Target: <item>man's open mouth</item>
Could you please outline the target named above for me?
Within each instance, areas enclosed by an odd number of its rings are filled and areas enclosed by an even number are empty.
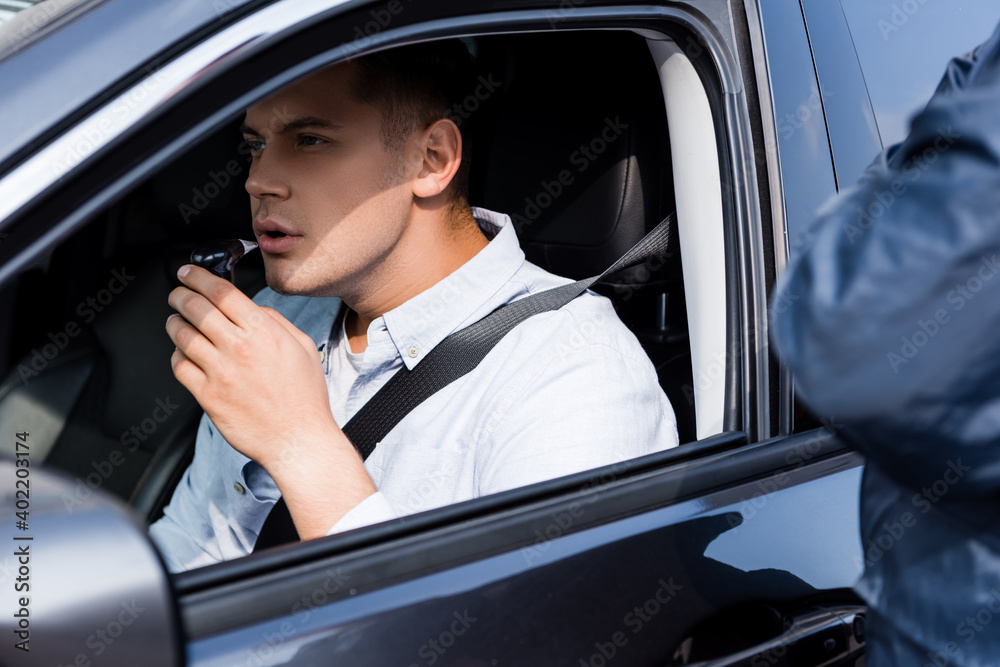
[[[253,222],[253,229],[258,238],[258,240],[267,244],[261,251],[266,252],[270,249],[283,248],[296,240],[299,236],[294,229],[286,226],[278,221],[267,218],[259,219]],[[280,241],[282,245],[274,246]]]

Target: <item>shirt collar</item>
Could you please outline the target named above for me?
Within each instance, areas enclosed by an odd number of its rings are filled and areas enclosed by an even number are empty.
[[[461,267],[433,286],[373,321],[369,329],[369,341],[374,332],[385,327],[404,364],[411,370],[439,343],[449,334],[468,324],[514,275],[524,262],[525,256],[519,245],[511,219],[506,215],[472,206],[472,215],[491,242]]]

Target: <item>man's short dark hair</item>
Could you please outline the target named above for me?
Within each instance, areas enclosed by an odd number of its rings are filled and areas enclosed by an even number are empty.
[[[388,150],[401,151],[408,136],[443,118],[457,119],[454,108],[468,95],[474,86],[472,57],[466,47],[460,40],[445,40],[401,47],[362,56],[352,60],[354,71],[351,81],[351,92],[358,101],[374,106],[382,115],[382,141]],[[471,138],[467,119],[460,128],[463,146],[461,164],[448,188],[453,202],[467,202],[471,151]]]

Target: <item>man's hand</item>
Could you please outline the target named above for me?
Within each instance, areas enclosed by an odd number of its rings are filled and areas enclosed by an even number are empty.
[[[258,306],[227,281],[199,267],[186,265],[177,273],[183,285],[172,291],[167,302],[180,313],[167,319],[166,330],[177,348],[171,358],[174,375],[193,395],[229,444],[261,465],[275,478],[303,539],[324,535],[343,514],[376,490],[356,451],[333,419],[320,358],[313,341],[276,311]]]

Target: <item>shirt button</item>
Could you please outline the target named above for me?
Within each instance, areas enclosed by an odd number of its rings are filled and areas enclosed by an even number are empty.
[[[408,353],[409,357],[414,358],[418,356],[418,350],[416,346],[411,346],[408,351]]]
[[[241,495],[245,493],[245,489],[243,485],[237,482],[233,486],[237,493]]]
[[[320,362],[321,364],[325,362],[325,350],[321,350],[319,351],[320,357]]]

